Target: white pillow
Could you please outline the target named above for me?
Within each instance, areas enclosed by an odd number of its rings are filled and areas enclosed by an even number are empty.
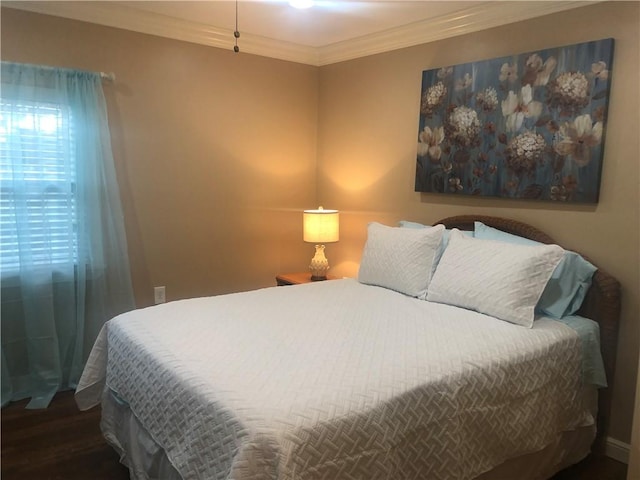
[[[440,225],[427,229],[394,228],[373,222],[368,225],[368,236],[364,249],[358,276],[358,280],[362,283],[384,287],[400,292],[413,297],[424,299],[432,274],[432,266],[439,248],[444,230],[444,226]]]
[[[564,252],[562,248],[556,245],[526,246],[491,240],[483,240],[467,237],[455,228],[451,233],[448,246],[439,262],[428,291],[427,300],[467,308],[520,325],[531,328],[533,324],[535,307],[543,291],[555,268],[563,257]]]

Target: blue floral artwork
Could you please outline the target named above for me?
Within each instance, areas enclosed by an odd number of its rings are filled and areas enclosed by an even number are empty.
[[[598,203],[613,54],[613,39],[605,39],[424,71],[422,76],[415,187],[415,191],[580,203]]]

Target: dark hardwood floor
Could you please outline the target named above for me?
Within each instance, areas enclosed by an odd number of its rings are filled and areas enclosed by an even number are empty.
[[[100,409],[96,408],[81,413],[75,404],[72,391],[57,393],[48,409],[42,410],[25,410],[26,401],[14,402],[1,410],[1,480],[129,480],[128,470],[120,464],[118,455],[104,440],[99,427]]]
[[[84,412],[78,411],[73,398],[73,392],[63,392],[56,395],[49,408],[45,410],[25,410],[26,401],[14,402],[1,411],[1,479],[6,480],[124,480],[129,479],[128,470],[119,463],[118,456],[105,442],[99,428],[100,408]],[[605,457],[589,457],[582,462],[558,474],[551,480],[625,480],[627,467],[621,463]]]

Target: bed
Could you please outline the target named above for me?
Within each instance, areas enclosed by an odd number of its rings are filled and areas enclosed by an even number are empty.
[[[344,279],[172,302],[123,314],[107,323],[98,337],[76,392],[76,401],[82,410],[102,402],[102,431],[134,478],[191,479],[437,479],[548,478],[561,469],[584,458],[607,434],[609,398],[605,385],[613,379],[620,303],[619,283],[601,269],[593,268],[578,309],[560,320],[537,310],[554,273],[567,254],[541,231],[517,221],[485,216],[444,218],[433,227],[406,224],[401,228],[370,225],[358,279]],[[517,243],[473,237],[480,224],[489,235],[513,234]],[[541,245],[516,245],[527,238]],[[523,279],[528,286],[511,289]],[[471,288],[474,294],[464,297],[465,288]],[[488,254],[488,264],[477,270]]]

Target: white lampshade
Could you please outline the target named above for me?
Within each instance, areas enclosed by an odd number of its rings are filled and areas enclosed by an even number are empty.
[[[320,207],[316,210],[305,210],[303,213],[303,238],[305,242],[321,244],[336,242],[339,240],[339,212],[336,210],[326,210]]]

